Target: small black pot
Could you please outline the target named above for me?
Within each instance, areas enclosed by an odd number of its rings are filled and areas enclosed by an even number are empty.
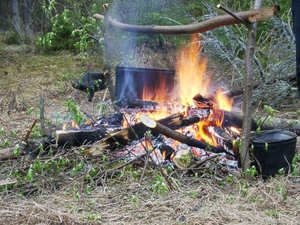
[[[288,131],[276,129],[274,130],[270,130],[264,131],[257,135],[256,134],[252,140],[253,147],[254,145],[253,153],[255,160],[254,164],[260,172],[263,177],[266,178],[273,175],[277,174],[280,169],[284,168],[286,174],[291,168],[292,162],[295,155],[297,138],[296,134]]]

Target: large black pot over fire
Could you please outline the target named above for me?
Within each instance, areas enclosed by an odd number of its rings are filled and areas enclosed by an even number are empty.
[[[254,164],[261,173],[264,178],[275,175],[279,170],[283,168],[286,173],[291,169],[292,161],[295,154],[297,137],[294,133],[288,131],[276,129],[274,130],[270,130],[261,132],[260,134],[256,134],[254,138],[252,139],[252,143],[254,148],[253,153],[255,160]]]

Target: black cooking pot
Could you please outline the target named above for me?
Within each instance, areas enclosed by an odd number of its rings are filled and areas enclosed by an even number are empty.
[[[275,175],[280,169],[284,168],[286,174],[291,168],[292,162],[295,154],[297,138],[296,134],[285,130],[275,129],[273,130],[262,131],[260,134],[256,134],[252,139],[252,143],[254,148],[253,153],[255,160],[254,164],[264,178]]]

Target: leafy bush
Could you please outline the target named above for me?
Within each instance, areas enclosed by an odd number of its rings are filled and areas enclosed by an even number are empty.
[[[37,40],[37,46],[42,49],[49,50],[71,50],[77,52],[86,52],[97,47],[102,47],[101,43],[103,39],[101,35],[101,31],[98,24],[95,19],[90,16],[92,13],[99,12],[100,5],[96,4],[92,4],[93,1],[82,2],[72,1],[68,1],[69,5],[65,3],[65,8],[59,13],[53,14],[59,10],[55,8],[56,4],[55,0],[48,5],[44,5],[43,9],[45,13],[50,20],[50,25],[49,31],[41,35]],[[99,3],[102,1],[96,1]]]

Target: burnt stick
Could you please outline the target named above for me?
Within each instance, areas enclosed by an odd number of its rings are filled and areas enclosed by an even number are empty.
[[[227,154],[233,155],[225,150],[226,149],[216,147],[200,141],[193,138],[191,138],[176,131],[171,129],[164,125],[160,123],[145,115],[141,115],[140,118],[141,121],[144,125],[152,130],[154,134],[162,134],[173,139],[185,144],[189,145],[189,146],[201,148],[206,150],[209,151],[217,153],[225,152]]]

